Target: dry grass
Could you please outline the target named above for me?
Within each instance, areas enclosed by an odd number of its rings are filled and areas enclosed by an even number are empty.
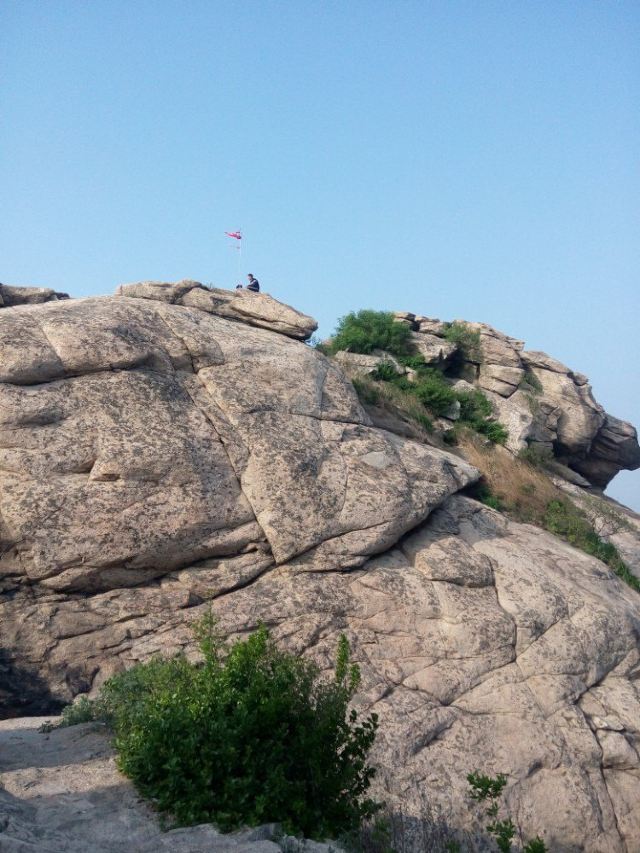
[[[546,473],[515,457],[503,447],[482,442],[468,431],[462,431],[458,440],[459,449],[467,460],[481,471],[488,491],[499,500],[501,508],[520,521],[541,525],[550,500],[566,500],[566,496],[555,486]]]

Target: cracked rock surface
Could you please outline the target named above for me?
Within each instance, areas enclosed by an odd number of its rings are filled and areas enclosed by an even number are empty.
[[[129,603],[121,607],[120,591],[133,586],[134,611],[159,624],[209,597],[211,590],[226,590],[286,563],[291,571],[344,571],[391,546],[451,494],[477,478],[476,470],[458,458],[372,427],[345,376],[317,351],[285,335],[168,301],[194,292],[190,282],[165,288],[142,284],[143,298],[97,298],[4,309],[0,315],[0,581],[2,585],[0,643],[6,671],[2,688],[9,706],[40,701],[38,685],[30,694],[15,671],[36,674],[61,701],[91,686],[97,674],[110,667],[120,639],[133,631]]]
[[[537,528],[512,522],[458,492],[478,475],[461,459],[372,427],[342,373],[312,348],[281,334],[167,300],[118,297],[3,309],[0,315],[4,381],[0,386],[0,533],[0,699],[7,715],[46,712],[80,692],[95,692],[109,675],[155,654],[196,653],[190,624],[212,607],[226,635],[242,636],[264,622],[281,644],[331,669],[339,634],[345,632],[363,672],[360,706],[380,714],[380,732],[371,758],[379,769],[376,794],[419,820],[425,794],[452,827],[468,827],[472,810],[465,777],[472,770],[509,775],[505,804],[524,838],[542,834],[550,850],[631,853],[640,847],[640,597],[601,563]],[[8,789],[12,808],[39,806],[26,793]]]

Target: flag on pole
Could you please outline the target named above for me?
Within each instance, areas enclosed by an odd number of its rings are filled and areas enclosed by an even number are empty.
[[[241,232],[237,231],[235,232],[224,232],[226,236],[239,240],[243,239],[242,238]]]

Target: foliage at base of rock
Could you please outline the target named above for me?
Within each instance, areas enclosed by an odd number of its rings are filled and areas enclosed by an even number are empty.
[[[106,682],[93,711],[113,727],[120,769],[132,780],[140,792],[183,825],[214,821],[223,831],[277,821],[286,831],[320,839],[352,831],[377,810],[377,804],[365,796],[375,772],[365,761],[378,727],[375,713],[359,722],[357,712],[347,708],[361,678],[357,666],[349,664],[349,648],[345,636],[340,639],[334,680],[321,680],[316,665],[278,649],[265,627],[227,649],[217,636],[211,618],[205,618],[196,626],[205,664],[196,665],[181,657],[138,665]],[[76,714],[85,717],[89,710],[82,706]]]

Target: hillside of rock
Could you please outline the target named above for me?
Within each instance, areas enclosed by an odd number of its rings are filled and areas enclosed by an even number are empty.
[[[121,287],[116,296],[0,308],[0,696],[4,717],[52,712],[79,693],[95,692],[110,674],[155,654],[194,653],[191,624],[212,606],[226,635],[239,637],[264,622],[282,644],[331,668],[339,633],[346,632],[364,677],[359,704],[380,714],[380,733],[372,757],[379,769],[377,795],[419,820],[425,796],[453,828],[470,825],[465,776],[472,770],[508,774],[507,803],[522,836],[542,834],[551,850],[630,853],[640,846],[640,597],[600,562],[536,527],[515,522],[463,494],[480,473],[459,456],[374,426],[339,364],[304,343],[316,326],[313,320],[263,294],[209,290],[194,282],[146,283]],[[593,459],[593,445],[621,442],[602,438],[607,419],[592,400],[585,379],[550,368],[508,340],[482,332],[483,357],[467,381],[494,385],[487,393],[508,402],[517,394],[516,371],[536,371],[547,401],[574,388],[544,420],[555,450],[574,468]],[[446,360],[447,347],[432,326],[428,343]],[[633,527],[624,530],[630,552],[640,540]],[[487,369],[491,364],[511,368],[512,374]]]
[[[565,475],[580,485],[604,488],[621,469],[635,470],[640,467],[640,447],[636,429],[630,424],[607,413],[595,399],[586,376],[571,369],[545,353],[525,350],[524,343],[482,323],[456,320],[450,323],[406,312],[396,312],[396,320],[411,327],[411,345],[427,364],[442,370],[454,387],[460,390],[477,387],[491,402],[495,418],[508,429],[507,447],[515,454],[530,447],[552,454],[566,469]],[[373,374],[381,361],[392,361],[398,372],[411,376],[411,370],[404,368],[387,353],[364,355],[342,351],[336,354],[335,359],[350,376]],[[476,335],[477,344],[466,347],[446,337],[453,324]],[[454,422],[459,415],[455,409],[444,417]]]

